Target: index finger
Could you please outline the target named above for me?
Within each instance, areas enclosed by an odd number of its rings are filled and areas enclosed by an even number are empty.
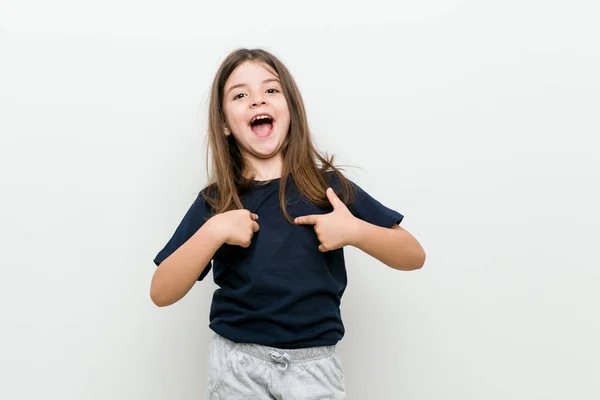
[[[318,222],[319,215],[306,215],[308,216],[303,216],[295,218],[294,221],[297,224],[305,224],[314,225]]]

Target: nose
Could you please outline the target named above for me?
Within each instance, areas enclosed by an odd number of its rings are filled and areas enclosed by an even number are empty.
[[[259,105],[265,105],[266,103],[266,102],[265,98],[261,95],[255,95],[251,104],[253,108]]]

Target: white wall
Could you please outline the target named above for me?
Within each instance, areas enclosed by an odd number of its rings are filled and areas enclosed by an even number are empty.
[[[600,399],[600,319],[599,195],[600,69],[598,6],[591,1],[432,1],[371,2],[361,7],[339,2],[211,2],[189,1],[149,2],[128,0],[98,1],[0,2],[0,60],[1,281],[0,399],[200,399],[204,389],[209,305],[214,285],[210,279],[195,286],[185,299],[161,310],[152,304],[148,294],[154,259],[206,180],[204,138],[209,84],[222,58],[237,46],[264,47],[279,56],[293,72],[305,99],[312,129],[319,146],[338,155],[338,162],[359,166],[348,174],[376,198],[406,215],[403,225],[419,239],[429,255],[423,270],[397,273],[354,248],[347,249],[349,286],[342,305],[347,334],[338,347],[346,369],[348,399],[474,400],[517,399]]]

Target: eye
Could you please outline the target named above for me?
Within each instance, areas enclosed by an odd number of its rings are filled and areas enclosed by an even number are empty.
[[[244,95],[244,93],[240,93],[236,95],[233,99],[235,100],[239,98],[241,97],[238,97]]]
[[[272,93],[278,92],[280,91],[274,88],[271,88],[267,90],[267,92]],[[269,91],[274,91],[272,92]]]

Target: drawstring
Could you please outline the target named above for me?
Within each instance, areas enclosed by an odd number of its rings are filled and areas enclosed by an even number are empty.
[[[280,354],[280,353],[276,351],[271,351],[270,354],[271,358],[276,362],[283,364],[283,368],[282,366],[281,369],[284,370],[288,367],[289,363],[291,360],[290,356],[286,353]]]

